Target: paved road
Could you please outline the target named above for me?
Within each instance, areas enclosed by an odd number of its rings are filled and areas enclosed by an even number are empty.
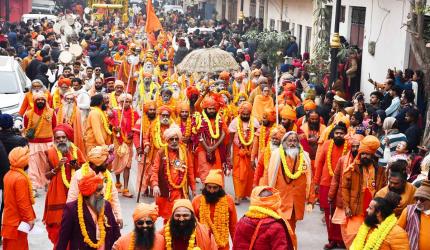
[[[297,223],[297,227],[296,232],[298,236],[298,243],[299,249],[313,249],[311,250],[323,249],[323,246],[326,242],[326,233],[325,226],[322,224],[321,219],[322,215],[317,206],[312,213],[305,215],[305,219],[302,221]],[[35,208],[37,219],[36,225],[30,233],[29,238],[30,250],[47,250],[52,249],[52,245],[47,236],[47,233],[44,226],[41,221],[43,214],[45,196],[44,192],[40,197],[36,198],[36,203]],[[124,219],[124,228],[120,231],[123,233],[127,233],[133,229],[132,215],[136,202],[136,198],[130,199],[120,196],[121,207]],[[245,201],[237,207],[238,217],[240,218],[246,212],[250,202]],[[233,194],[233,186],[231,177],[226,179],[226,191],[231,194]],[[133,166],[131,173],[131,183],[130,190],[134,190],[134,183],[136,172]],[[156,224],[157,229],[162,228],[162,221],[160,218]],[[146,197],[143,201],[148,203],[154,200]]]

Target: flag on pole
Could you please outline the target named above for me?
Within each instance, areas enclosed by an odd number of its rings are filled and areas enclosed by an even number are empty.
[[[160,30],[162,30],[162,26],[158,18],[155,13],[152,3],[152,0],[148,0],[148,2],[146,8],[146,19],[145,32],[147,33],[151,33]]]

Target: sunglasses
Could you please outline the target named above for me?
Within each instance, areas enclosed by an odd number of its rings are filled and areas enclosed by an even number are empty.
[[[146,224],[146,225],[150,226],[154,224],[155,223],[151,220],[143,221],[144,220],[140,220],[136,222],[137,225],[142,226]]]

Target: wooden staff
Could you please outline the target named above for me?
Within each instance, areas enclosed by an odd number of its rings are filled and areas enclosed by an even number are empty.
[[[141,177],[139,185],[138,193],[137,198],[137,203],[139,203],[141,190],[145,171],[146,163],[147,154],[144,153],[143,164],[142,172],[140,177]]]

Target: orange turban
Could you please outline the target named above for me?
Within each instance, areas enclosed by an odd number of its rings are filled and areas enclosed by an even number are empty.
[[[63,77],[59,79],[58,82],[58,86],[60,87],[64,85],[67,85],[69,88],[71,85],[71,79]]]
[[[132,218],[133,216],[133,221],[135,222],[141,219],[143,219],[147,217],[150,217],[154,222],[157,220],[158,216],[158,210],[159,212],[158,206],[154,203],[149,204],[143,203],[139,203],[136,207],[133,213]]]
[[[92,149],[91,150],[88,154],[87,156],[87,160],[97,166],[101,166],[107,159],[109,155],[109,151],[108,146],[104,145],[106,146],[97,146]]]
[[[156,101],[154,100],[148,100],[150,101],[146,101],[143,107],[144,112],[147,113],[150,108],[155,108],[156,110]]]
[[[340,122],[343,122],[346,126],[348,129],[350,126],[350,120],[347,116],[343,116],[343,118],[342,116],[336,124]]]
[[[224,186],[223,183],[223,181],[222,170],[218,169],[214,169],[210,170],[208,175],[205,180],[205,184],[216,184],[222,187]]]
[[[295,92],[296,90],[296,88],[295,84],[294,84],[290,82],[286,83],[284,90],[285,89],[287,91]]]
[[[305,100],[303,103],[304,110],[307,111],[316,110],[317,106],[314,101],[307,99],[309,100]]]
[[[182,133],[180,127],[175,124],[171,124],[169,128],[164,131],[163,136],[165,140],[168,140],[174,136],[177,135],[180,141],[182,138]]]
[[[199,95],[200,92],[199,91],[195,86],[188,86],[186,90],[186,95],[189,100],[193,94],[198,95]]]
[[[10,164],[11,167],[23,169],[24,168],[28,165],[30,153],[29,149],[26,145],[25,147],[16,147],[9,153],[8,157]]]
[[[168,114],[172,114],[172,110],[169,106],[165,105],[162,105],[162,106],[158,108],[158,113],[160,114],[164,111],[166,111],[170,113]]]
[[[370,154],[374,154],[380,146],[380,142],[377,137],[370,135],[369,135],[365,137],[364,138],[361,142],[359,148],[359,154],[364,153]]]
[[[37,91],[37,92],[33,94],[33,100],[35,101],[39,99],[45,99],[43,100],[47,101],[47,97],[46,97],[45,93],[44,93],[41,91]]]
[[[241,103],[238,109],[238,113],[241,114],[246,111],[248,111],[250,113],[252,110],[252,104],[250,102],[246,101],[245,101]]]
[[[266,118],[269,122],[275,122],[276,120],[276,111],[274,107],[270,108],[268,108],[264,109],[263,114],[264,118],[265,116]]]
[[[180,103],[179,104],[177,107],[178,113],[180,113],[182,111],[190,111],[190,104],[188,102],[184,101]]]
[[[215,93],[211,93],[211,94],[205,97],[201,103],[201,107],[202,109],[211,108],[215,108],[217,111],[224,103],[224,102],[222,98],[219,94]]]
[[[220,79],[224,80],[228,80],[230,77],[230,73],[226,71],[222,71],[219,76]]]
[[[356,141],[360,142],[361,141],[363,140],[364,136],[360,134],[355,134],[349,138],[349,143],[351,144]]]
[[[278,210],[281,204],[281,200],[279,191],[277,189],[267,186],[257,186],[252,190],[251,197],[250,205],[253,206],[258,206],[276,211]],[[273,195],[266,197],[260,197],[261,192],[265,190],[270,191],[271,191]]]
[[[125,87],[125,85],[123,81],[121,80],[115,80],[114,87],[120,86]]]
[[[54,134],[58,131],[62,131],[66,134],[67,138],[69,141],[73,141],[74,139],[74,132],[73,128],[69,125],[65,123],[57,125],[54,129]]]
[[[91,172],[86,175],[82,177],[78,184],[79,190],[83,197],[84,196],[89,196],[93,194],[97,190],[98,186],[103,184],[103,179],[95,174],[94,172]]]
[[[283,119],[285,119],[292,120],[292,121],[296,120],[296,113],[295,109],[294,109],[290,106],[289,105],[285,105],[282,109],[280,114]]]
[[[188,199],[179,199],[175,200],[172,210],[173,214],[177,208],[184,207],[188,209],[192,212],[194,213],[194,210],[191,201]]]
[[[281,125],[274,125],[271,130],[270,133],[270,138],[275,138],[279,140],[282,140],[286,132],[285,128]]]

